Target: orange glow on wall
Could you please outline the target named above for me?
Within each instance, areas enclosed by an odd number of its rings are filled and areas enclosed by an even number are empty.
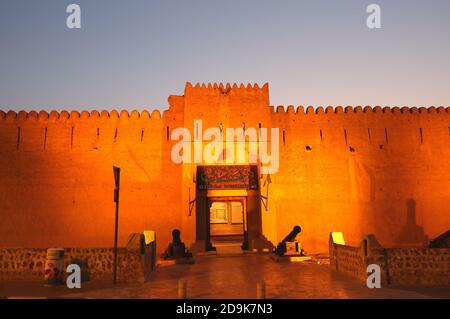
[[[403,108],[359,107],[314,108],[270,107],[268,86],[192,85],[188,83],[183,96],[169,96],[170,108],[161,115],[159,111],[85,112],[0,112],[0,235],[0,246],[45,247],[112,246],[114,227],[113,179],[110,167],[117,164],[122,169],[119,242],[123,247],[129,234],[149,229],[156,231],[159,250],[163,250],[171,238],[171,229],[179,228],[187,245],[195,241],[195,210],[190,215],[189,202],[195,194],[195,164],[174,164],[170,158],[171,148],[177,142],[169,140],[167,133],[178,127],[192,128],[194,120],[202,119],[204,127],[240,127],[244,121],[247,127],[280,127],[280,169],[270,177],[268,209],[261,211],[263,235],[276,245],[297,224],[303,228],[299,237],[306,252],[327,252],[330,231],[342,231],[350,243],[358,243],[365,234],[373,232],[384,246],[423,245],[430,239],[450,228],[450,215],[448,211],[450,180],[449,108]],[[267,176],[261,176],[261,194],[267,193],[263,183]]]

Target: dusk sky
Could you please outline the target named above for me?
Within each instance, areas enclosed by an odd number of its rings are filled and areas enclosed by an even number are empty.
[[[168,95],[183,95],[185,82],[269,83],[271,105],[350,105],[431,106],[450,105],[450,0],[412,0],[273,1],[259,0],[160,0],[156,1],[70,0],[0,0],[0,109],[4,110],[121,109],[166,109]],[[71,2],[81,6],[81,29],[68,29],[66,25],[66,8]],[[381,29],[368,29],[366,8],[371,2],[381,5]]]

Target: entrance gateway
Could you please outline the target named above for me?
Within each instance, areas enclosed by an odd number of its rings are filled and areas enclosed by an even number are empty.
[[[196,238],[197,244],[206,250],[215,250],[216,246],[224,242],[238,244],[245,250],[254,249],[261,236],[261,212],[259,178],[258,165],[207,165],[197,167],[196,181],[197,185],[196,194]]]

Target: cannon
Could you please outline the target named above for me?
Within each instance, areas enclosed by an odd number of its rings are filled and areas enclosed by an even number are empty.
[[[450,248],[450,230],[449,230],[445,232],[432,240],[429,244],[429,248]]]
[[[168,246],[166,250],[162,255],[163,260],[164,259],[179,259],[186,258],[188,259],[192,258],[192,253],[191,253],[186,249],[185,245],[181,240],[181,234],[180,230],[176,229],[175,228],[172,232],[172,241]]]
[[[278,256],[282,257],[283,256],[289,251],[291,251],[302,256],[304,255],[304,251],[300,248],[300,244],[299,242],[295,240],[297,236],[301,231],[301,227],[297,225],[293,227],[293,229],[277,246],[274,250],[274,253]]]

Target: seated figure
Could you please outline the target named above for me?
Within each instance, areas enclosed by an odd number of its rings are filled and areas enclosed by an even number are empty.
[[[172,241],[168,246],[168,247],[164,253],[163,252],[162,258],[167,259],[177,259],[186,258],[188,259],[192,257],[192,253],[191,253],[185,248],[185,244],[181,241],[180,234],[181,234],[179,230],[175,228],[172,232],[172,237],[173,237]]]

